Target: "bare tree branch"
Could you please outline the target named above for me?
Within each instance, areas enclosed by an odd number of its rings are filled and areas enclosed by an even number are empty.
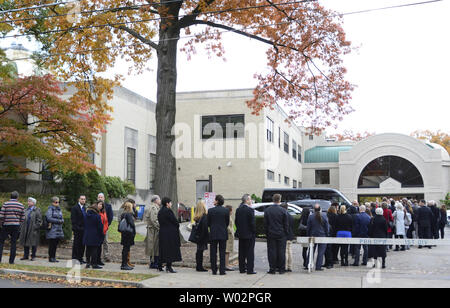
[[[148,45],[156,50],[159,50],[159,45],[154,42],[144,37],[135,31],[125,26],[122,25],[118,27],[117,28],[127,32],[128,33],[142,42]]]

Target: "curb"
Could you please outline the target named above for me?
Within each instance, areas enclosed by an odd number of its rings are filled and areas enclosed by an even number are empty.
[[[32,277],[43,278],[63,279],[67,279],[66,275],[51,274],[47,273],[35,272],[19,270],[9,269],[0,269],[0,274],[20,275],[24,275]],[[119,280],[106,279],[100,278],[84,277],[80,277],[80,281],[96,282],[116,284],[122,284],[120,285],[130,286],[138,288],[147,288],[144,284],[140,282],[136,282]]]

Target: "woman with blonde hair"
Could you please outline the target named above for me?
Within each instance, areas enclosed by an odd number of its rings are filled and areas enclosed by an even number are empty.
[[[200,200],[197,204],[195,209],[194,220],[196,224],[198,240],[197,239],[196,264],[196,271],[201,272],[208,272],[203,266],[203,252],[209,248],[207,247],[209,238],[207,220],[207,211],[206,204],[204,200]]]
[[[119,222],[119,230],[123,220],[125,220],[128,230],[124,230],[120,231],[121,233],[121,245],[123,246],[122,253],[122,261],[121,270],[132,270],[133,268],[128,265],[128,259],[130,252],[131,245],[135,245],[134,240],[136,233],[135,225],[134,221],[133,204],[130,202],[126,202],[123,206],[123,212],[120,217]]]
[[[352,238],[352,227],[353,225],[352,216],[347,213],[346,206],[342,205],[339,210],[339,213],[336,219],[336,223],[335,227],[336,231],[336,236],[339,238]],[[348,262],[349,244],[341,244],[340,247],[341,262],[341,266],[348,266]]]

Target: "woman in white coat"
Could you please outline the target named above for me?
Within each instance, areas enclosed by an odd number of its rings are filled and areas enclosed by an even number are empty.
[[[396,210],[393,215],[395,228],[395,238],[399,238],[402,239],[406,237],[405,219],[406,213],[405,215],[405,210],[400,202],[396,202]],[[399,245],[396,245],[395,250],[395,251],[399,251]],[[403,251],[406,249],[404,244],[403,246],[402,244],[401,250]]]

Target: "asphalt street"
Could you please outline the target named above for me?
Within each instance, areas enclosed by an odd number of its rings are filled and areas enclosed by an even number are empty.
[[[66,288],[69,286],[51,283],[45,283],[35,282],[16,280],[4,279],[0,279],[0,288]]]

